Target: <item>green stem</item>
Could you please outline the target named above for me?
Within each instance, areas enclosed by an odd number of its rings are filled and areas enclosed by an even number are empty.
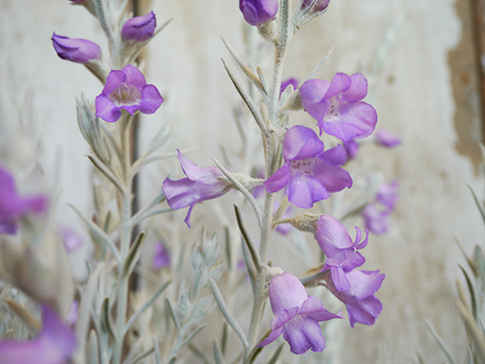
[[[131,219],[132,215],[131,206],[132,181],[131,164],[130,137],[130,132],[131,116],[124,114],[121,121],[120,135],[121,143],[121,151],[122,159],[121,161],[122,173],[126,189],[122,197],[122,202],[120,214],[121,216],[121,224],[120,255],[121,261],[118,270],[117,314],[116,319],[116,330],[118,334],[114,349],[113,358],[113,364],[120,364],[122,357],[124,337],[124,328],[126,320],[127,308],[129,275],[123,275],[123,267],[127,258],[131,242],[132,228]]]

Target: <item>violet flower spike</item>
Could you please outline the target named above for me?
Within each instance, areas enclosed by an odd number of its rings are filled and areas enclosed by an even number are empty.
[[[269,193],[274,193],[284,188],[290,202],[301,208],[311,208],[315,202],[329,198],[331,193],[340,191],[346,187],[350,188],[353,184],[349,173],[339,166],[346,163],[346,152],[341,145],[324,152],[324,144],[313,130],[302,126],[294,126],[287,131],[283,144],[283,155],[285,162],[282,167],[273,173],[263,184]]]
[[[253,26],[258,26],[274,18],[278,10],[278,0],[239,0],[239,7],[244,17],[245,21],[249,24]]]
[[[356,237],[353,242],[345,227],[339,220],[332,216],[323,214],[319,217],[316,223],[315,237],[320,247],[326,256],[325,266],[322,270],[330,270],[332,280],[337,290],[340,291],[349,290],[350,284],[346,278],[345,273],[350,271],[364,264],[365,259],[357,250],[363,249],[367,245],[369,232],[366,229],[366,237],[361,243],[361,230],[356,226]]]
[[[232,184],[217,167],[210,167],[200,168],[183,156],[178,149],[178,158],[182,168],[187,177],[180,180],[174,181],[168,178],[165,179],[162,186],[162,190],[166,197],[169,205],[172,209],[179,209],[190,206],[186,217],[184,221],[190,228],[190,215],[195,204],[222,196],[229,190]]]
[[[142,42],[147,40],[153,37],[156,26],[156,17],[153,11],[143,16],[134,17],[125,22],[122,28],[121,33],[123,39],[127,40],[131,40],[135,42]]]
[[[131,65],[127,65],[121,70],[112,70],[107,78],[106,84],[100,95],[96,97],[95,103],[97,116],[108,122],[115,122],[122,116],[122,108],[132,115],[136,112],[139,111],[145,114],[152,114],[160,107],[164,100],[155,86],[151,84],[147,84],[143,74],[135,67]]]
[[[64,364],[70,357],[76,347],[76,339],[75,335],[68,326],[64,324],[48,306],[42,305],[42,318],[43,326],[38,336],[34,339],[30,341],[0,341],[0,364]]]
[[[57,35],[54,31],[52,38],[53,45],[55,50],[60,58],[73,62],[85,64],[92,60],[98,59],[100,55],[101,51],[100,47],[95,43],[85,39],[72,39],[65,36]]]
[[[39,195],[28,197],[21,197],[18,195],[13,177],[8,171],[0,167],[0,233],[11,234],[15,234],[18,229],[18,220],[23,216],[31,212],[39,214],[45,212],[47,208],[47,199],[44,195]]]
[[[273,342],[282,334],[284,339],[289,343],[291,352],[295,354],[303,354],[310,349],[315,352],[321,352],[325,347],[325,340],[322,335],[320,326],[317,322],[326,321],[336,318],[342,318],[341,314],[334,314],[325,309],[323,305],[317,297],[307,294],[303,285],[297,277],[290,273],[284,272],[283,274],[273,277],[269,284],[269,298],[274,316],[271,322],[271,334],[256,346],[261,347],[267,345]]]
[[[375,133],[375,139],[377,143],[381,146],[389,148],[392,148],[402,143],[401,139],[388,131],[384,129],[377,129]]]
[[[302,103],[307,112],[317,121],[321,134],[323,129],[328,134],[332,135],[340,139],[345,143],[349,142],[352,138],[364,138],[370,135],[374,131],[377,120],[377,114],[374,108],[361,100],[367,95],[367,81],[362,74],[356,73],[351,76],[341,73],[337,73],[333,78],[331,82],[324,80],[312,79],[305,82],[300,88],[300,95]]]
[[[350,285],[350,289],[343,291],[338,291],[335,286],[332,279],[328,276],[324,277],[328,289],[341,301],[345,304],[349,315],[349,321],[352,328],[356,322],[369,326],[373,325],[384,307],[375,294],[380,287],[385,277],[384,273],[379,275],[379,271],[365,271],[353,270],[344,274]]]

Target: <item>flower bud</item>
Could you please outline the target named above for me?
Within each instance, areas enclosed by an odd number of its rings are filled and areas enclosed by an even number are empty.
[[[98,59],[101,51],[99,46],[93,42],[83,39],[72,39],[64,36],[58,35],[54,33],[52,37],[53,45],[59,57],[63,59],[78,63],[86,63],[92,60]]]
[[[243,14],[245,21],[251,25],[258,26],[270,20],[275,17],[278,9],[278,0],[240,0],[240,9]]]
[[[154,32],[156,27],[156,19],[155,15],[153,11],[148,14],[142,16],[134,17],[125,22],[122,28],[121,34],[123,39],[127,40],[131,40],[135,42],[141,42],[145,41],[154,36]]]
[[[316,13],[324,11],[327,8],[330,1],[331,0],[316,0],[313,8],[313,12]],[[310,6],[313,1],[314,0],[303,0],[302,7],[304,9]]]

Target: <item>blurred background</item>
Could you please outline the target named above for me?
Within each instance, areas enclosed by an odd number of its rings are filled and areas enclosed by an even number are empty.
[[[339,325],[336,337],[327,340],[328,347],[334,344],[334,363],[414,363],[418,350],[426,363],[440,363],[444,360],[438,345],[423,322],[427,318],[440,334],[459,363],[466,358],[467,335],[454,305],[456,294],[455,279],[463,280],[458,265],[466,262],[453,238],[458,239],[467,253],[471,254],[473,246],[484,242],[485,230],[468,185],[483,199],[483,163],[479,144],[482,140],[484,85],[482,58],[485,54],[484,14],[482,0],[331,0],[327,13],[313,21],[290,42],[284,76],[304,80],[331,47],[336,47],[318,77],[330,80],[336,72],[362,72],[368,78],[370,90],[367,100],[376,108],[379,117],[378,126],[398,135],[404,142],[392,151],[366,144],[356,162],[358,170],[379,173],[385,181],[399,179],[400,200],[391,222],[391,230],[383,236],[372,235],[367,249],[365,270],[380,269],[387,277],[377,295],[384,303],[384,310],[373,327]],[[32,113],[42,145],[41,159],[46,175],[58,184],[60,193],[57,205],[59,219],[66,225],[80,223],[66,203],[73,203],[84,211],[91,211],[92,205],[90,162],[83,156],[89,150],[77,127],[75,101],[82,93],[92,101],[103,87],[84,67],[58,59],[50,39],[53,32],[73,38],[86,38],[107,49],[101,28],[94,18],[81,7],[71,6],[68,0],[0,0],[0,82],[4,91],[2,102],[21,105],[28,91],[33,95]],[[138,145],[143,146],[164,121],[172,125],[172,136],[166,150],[200,148],[189,156],[199,166],[213,165],[212,157],[222,160],[221,145],[228,148],[239,141],[231,110],[241,102],[223,67],[221,59],[231,60],[219,36],[225,36],[244,58],[245,52],[244,36],[251,37],[258,52],[257,65],[269,70],[273,58],[272,49],[246,28],[236,0],[153,0],[152,7],[160,24],[171,18],[174,22],[150,43],[146,57],[146,82],[156,85],[166,101],[155,115],[142,115]],[[139,183],[143,199],[160,188],[163,180],[177,164],[173,159],[163,167],[155,166],[142,175]],[[298,113],[292,116],[293,123],[312,123],[308,114]],[[6,129],[13,116],[1,109],[1,125]],[[208,212],[199,205],[194,211],[193,220]],[[182,227],[181,234],[189,234],[188,228]],[[223,198],[231,206],[230,194]]]

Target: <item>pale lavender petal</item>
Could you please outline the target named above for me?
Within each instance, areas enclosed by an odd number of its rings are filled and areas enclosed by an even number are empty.
[[[319,160],[318,163],[313,164],[316,166],[314,172],[315,176],[318,180],[325,188],[329,193],[338,192],[346,188],[350,188],[353,182],[351,177],[349,173],[338,165],[334,165],[327,162],[323,160]]]
[[[315,202],[329,198],[330,194],[315,176],[301,174],[290,177],[286,190],[286,193],[290,202],[299,207],[304,208],[311,208]]]
[[[297,320],[292,320],[284,327],[283,334],[284,339],[289,343],[291,352],[298,355],[303,354],[310,349],[315,352],[321,352],[325,347],[325,340],[322,335],[320,325],[313,319],[304,316]]]
[[[286,309],[284,309],[275,314],[272,320],[271,325],[271,326],[273,330],[281,328],[283,326],[289,321],[295,317],[296,317],[299,312],[300,306],[295,306],[297,307],[293,307]],[[291,292],[287,292],[286,294],[291,294]]]
[[[280,190],[285,187],[288,183],[290,175],[289,164],[285,163],[281,168],[274,172],[272,176],[271,176],[264,182],[264,186],[269,193],[274,193]]]
[[[257,347],[262,347],[267,345],[271,343],[277,339],[281,334],[282,333],[284,328],[282,327],[280,327],[280,328],[272,330],[269,336],[258,344]]]
[[[73,39],[53,33],[51,40],[53,41],[53,45],[59,57],[63,59],[78,63],[86,63],[99,57],[101,51],[100,47],[96,44],[88,40],[84,39]]]
[[[352,270],[346,274],[349,281],[352,287],[350,293],[358,299],[362,299],[370,296],[376,292],[380,288],[385,276],[384,274],[380,274],[379,270],[373,271],[366,271]]]
[[[180,180],[174,181],[166,177],[162,185],[162,190],[166,197],[169,205],[172,209],[178,209],[186,207],[194,203],[198,200],[200,196],[194,187],[196,183],[190,179],[186,178]]]
[[[144,76],[142,72],[138,70],[135,66],[131,65],[127,65],[121,70],[126,76],[126,81],[125,81],[127,84],[136,86],[136,87],[141,89],[142,88],[146,85],[146,81]]]
[[[399,186],[399,183],[396,179],[389,184],[383,184],[379,186],[378,191],[376,197],[376,201],[380,203],[386,207],[388,212],[393,211],[398,200],[399,200],[399,196],[397,191]]]
[[[145,85],[142,90],[142,98],[140,104],[140,111],[145,114],[153,114],[160,107],[164,100],[155,86],[151,85]]]
[[[285,272],[283,274],[273,277],[270,282],[269,287],[269,296],[273,313],[277,315],[284,310],[296,307],[300,307],[303,302],[308,298],[308,296],[304,287],[300,280],[292,274]]]
[[[375,234],[382,234],[388,231],[389,227],[389,212],[382,211],[378,209],[375,203],[369,203],[362,212],[362,215],[364,219],[365,227],[369,230]]]
[[[313,79],[305,81],[299,90],[300,97],[304,108],[314,119],[318,121],[322,121],[328,110],[330,104],[328,100],[324,99],[326,93],[330,86],[330,82],[324,80]]]
[[[311,158],[316,156],[324,150],[324,144],[313,130],[309,128],[297,125],[288,130],[285,136],[283,146],[283,155],[286,160],[295,160]]]
[[[108,122],[115,122],[121,117],[122,113],[118,107],[105,95],[101,94],[95,98],[96,116],[99,117]]]
[[[121,70],[112,70],[109,74],[107,78],[105,86],[102,91],[102,94],[107,96],[108,95],[113,91],[126,82],[126,74]]]
[[[383,307],[382,303],[376,296],[370,296],[366,298],[358,301],[351,301],[346,305],[349,315],[349,321],[352,328],[356,322],[370,326],[374,324],[376,319],[382,311]]]
[[[328,321],[332,319],[339,318],[341,319],[343,317],[339,314],[335,314],[325,309],[321,301],[316,297],[312,295],[309,295],[307,300],[303,303],[301,308],[299,314],[307,316],[317,321]]]
[[[347,75],[343,73],[336,73],[333,78],[324,96],[324,99],[328,99],[334,96],[344,92],[350,88],[351,84],[351,78]]]
[[[324,214],[325,215],[321,215],[316,224],[316,236],[320,246],[325,245],[334,246],[340,249],[346,249],[352,247],[354,243],[351,238],[343,224],[333,216]]]
[[[338,146],[330,149],[326,151],[319,156],[319,158],[335,165],[343,165],[346,163],[347,159],[347,153],[346,149],[342,145],[338,145]]]
[[[347,155],[349,160],[354,159],[357,157],[358,149],[359,151],[359,146],[358,142],[353,139],[351,139],[351,140],[344,144],[345,151],[346,149]]]
[[[342,104],[339,109],[340,113],[339,117],[323,121],[323,128],[326,133],[336,136],[345,143],[354,138],[364,138],[372,134],[375,128],[377,121],[377,114],[374,108],[370,105],[364,102],[358,101],[360,102]]]
[[[351,76],[350,75],[351,81],[350,87],[346,91],[342,93],[341,97],[343,101],[350,102],[356,102],[362,100],[367,94],[368,85],[366,79],[361,73],[356,73]]]
[[[346,276],[343,268],[339,267],[332,267],[330,268],[331,278],[337,291],[346,291],[350,289],[351,287],[349,282]]]
[[[388,131],[383,129],[377,129],[375,133],[376,142],[380,145],[389,148],[395,147],[401,143],[401,139]]]
[[[194,203],[192,204],[191,204],[189,208],[186,216],[184,220],[184,221],[189,228],[191,227],[190,221],[190,217],[192,210],[195,205],[195,203]]]
[[[165,267],[170,266],[171,262],[170,256],[164,244],[160,242],[158,242],[155,246],[154,256],[153,257],[152,264],[153,268],[157,270]]]

